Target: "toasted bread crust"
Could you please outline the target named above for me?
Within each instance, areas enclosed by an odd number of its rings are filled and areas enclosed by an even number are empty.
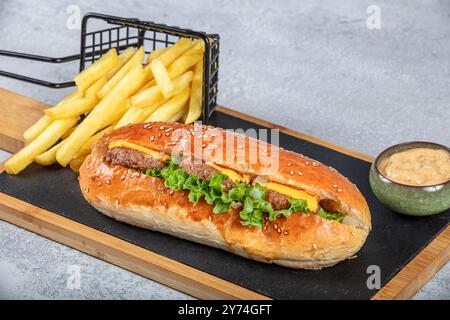
[[[208,127],[198,127],[195,132],[192,126],[173,123],[136,124],[135,125],[118,129],[103,137],[96,145],[80,169],[80,184],[84,197],[101,212],[118,220],[142,227],[170,234],[182,238],[223,249],[248,258],[268,263],[273,263],[293,268],[317,269],[335,264],[354,255],[363,245],[370,229],[370,213],[364,198],[353,184],[333,169],[313,160],[295,153],[279,149],[264,143],[258,146],[279,151],[279,171],[267,176],[267,165],[263,162],[253,164],[247,154],[254,151],[251,138],[233,135],[233,139],[243,139],[234,148],[235,155],[244,153],[244,161],[229,161],[215,157],[213,153],[200,155],[204,161],[211,161],[243,173],[265,176],[276,182],[303,189],[316,195],[322,200],[330,201],[342,212],[356,219],[360,223],[357,227],[331,221],[312,214],[304,214],[296,213],[287,218],[282,217],[273,222],[266,221],[263,229],[241,226],[238,208],[223,214],[212,214],[212,206],[202,200],[196,204],[188,200],[187,191],[174,191],[165,187],[162,179],[149,176],[121,166],[113,166],[103,161],[103,157],[108,145],[111,141],[124,140],[169,154],[173,152],[187,154],[189,150],[193,151],[192,139],[183,139],[183,133],[195,137],[202,136],[202,150],[208,150],[208,145],[217,146],[213,136],[221,135],[225,136],[225,130]],[[181,129],[181,135],[171,135],[176,129]],[[293,173],[301,170],[301,175]]]

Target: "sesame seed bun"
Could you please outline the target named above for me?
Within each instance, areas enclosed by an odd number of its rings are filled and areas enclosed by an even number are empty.
[[[294,268],[317,269],[333,265],[354,255],[363,245],[371,228],[369,208],[363,196],[349,180],[333,169],[305,156],[238,134],[231,134],[222,129],[210,127],[158,122],[132,125],[115,130],[103,137],[94,147],[92,152],[80,168],[80,186],[86,200],[102,213],[120,221],[223,249],[250,259]],[[137,171],[117,165],[111,165],[103,160],[110,142],[121,140],[165,153],[193,157],[257,177],[305,191],[316,196],[323,207],[347,215],[342,223],[324,219],[314,214],[295,213],[288,217],[281,217],[272,222],[266,221],[263,228],[241,226],[238,209],[231,209],[228,213],[212,214],[212,206],[202,200],[195,204],[188,200],[187,191],[174,191],[165,187],[162,179],[148,176]],[[267,157],[251,158],[255,154],[259,155],[263,150]]]

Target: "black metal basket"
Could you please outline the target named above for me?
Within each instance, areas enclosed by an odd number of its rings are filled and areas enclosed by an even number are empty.
[[[219,35],[205,33],[157,23],[130,18],[124,18],[95,13],[87,13],[82,20],[80,54],[57,58],[0,50],[0,55],[49,63],[63,63],[80,59],[80,71],[98,59],[111,48],[116,48],[119,53],[130,46],[139,47],[143,45],[147,54],[156,49],[174,44],[180,38],[201,39],[205,42],[204,71],[202,120],[205,124],[217,105],[219,57]],[[0,70],[0,76],[3,76],[51,88],[64,88],[76,85],[73,81],[55,83],[5,71]],[[88,30],[88,22],[92,20],[96,20],[100,27],[93,31]]]

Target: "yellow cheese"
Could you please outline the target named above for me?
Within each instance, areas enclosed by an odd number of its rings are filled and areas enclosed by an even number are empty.
[[[142,152],[146,154],[150,155],[155,158],[160,159],[166,160],[169,156],[165,154],[163,154],[159,151],[147,148],[127,141],[121,140],[117,140],[119,141],[114,141],[110,143],[108,147],[109,149],[114,148],[121,147],[131,149]]]
[[[223,174],[228,176],[228,178],[234,182],[238,181],[242,181],[248,183],[250,182],[250,176],[247,174],[240,174],[235,171],[231,169],[225,168],[216,164],[212,162],[207,162],[206,164],[216,169]]]
[[[259,183],[264,187],[270,190],[275,191],[282,194],[295,199],[302,200],[306,200],[308,207],[312,212],[316,212],[318,208],[318,202],[317,198],[311,195],[304,191],[299,190],[280,184],[272,182],[265,183]]]

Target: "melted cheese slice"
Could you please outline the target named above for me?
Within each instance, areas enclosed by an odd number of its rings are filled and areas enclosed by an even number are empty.
[[[163,154],[159,151],[144,147],[124,140],[117,140],[119,141],[114,141],[109,144],[108,148],[110,149],[112,148],[116,148],[120,147],[127,148],[145,153],[146,154],[150,155],[155,158],[165,160],[170,157],[169,156],[165,154]]]
[[[221,173],[228,176],[228,178],[234,182],[238,181],[242,181],[248,183],[250,183],[250,176],[247,174],[240,174],[235,171],[231,169],[225,168],[216,164],[212,162],[207,162],[206,164],[216,169]]]
[[[272,182],[265,183],[259,183],[264,187],[270,190],[275,191],[279,193],[295,199],[302,200],[306,200],[308,207],[312,212],[316,212],[318,208],[318,202],[317,198],[311,195],[304,191],[299,190],[280,184]]]

